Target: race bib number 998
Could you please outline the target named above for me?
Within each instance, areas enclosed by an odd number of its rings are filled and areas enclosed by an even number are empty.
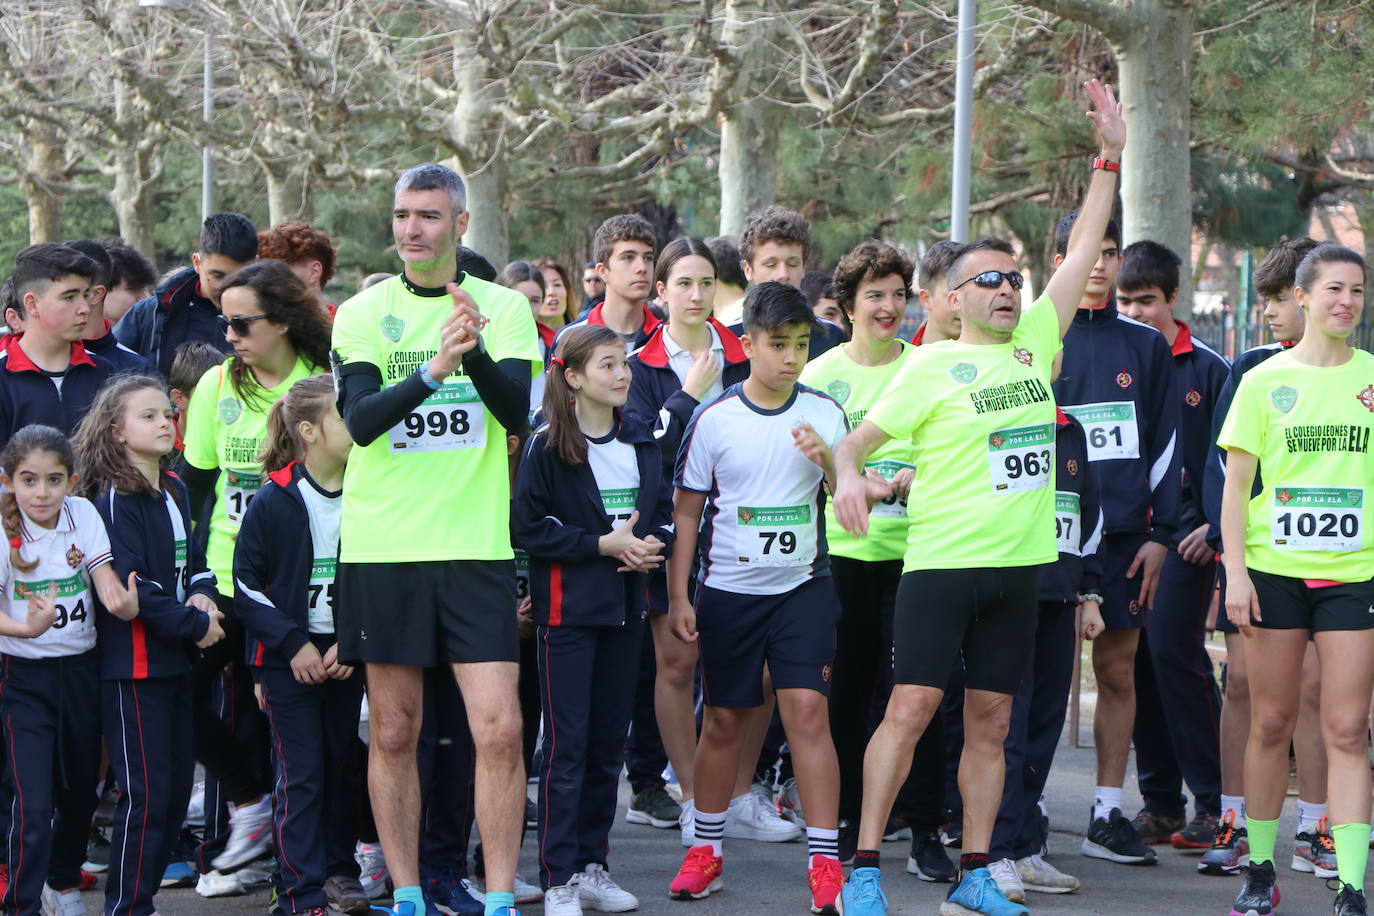
[[[485,445],[485,412],[483,404],[470,381],[461,380],[451,384],[447,382],[407,415],[404,420],[390,430],[390,444],[393,452],[411,453],[480,448]]]
[[[1341,552],[1357,552],[1363,548],[1363,490],[1359,488],[1335,488],[1275,487],[1271,524],[1272,543],[1277,549]]]
[[[1054,428],[1052,424],[999,430],[989,435],[987,443],[988,460],[993,492],[1001,493],[1040,489],[1049,485],[1054,465],[1055,443]]]
[[[788,567],[809,565],[814,559],[816,552],[816,530],[811,505],[786,507],[739,507],[737,511],[737,527],[736,542],[738,562],[764,566]]]

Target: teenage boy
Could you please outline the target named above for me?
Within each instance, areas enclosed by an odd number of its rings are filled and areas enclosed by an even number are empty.
[[[13,295],[24,315],[24,333],[0,353],[0,448],[20,429],[29,424],[46,424],[71,435],[113,369],[104,359],[90,355],[80,343],[90,309],[86,296],[98,269],[92,259],[65,245],[46,243],[26,247],[15,256],[11,277]]]
[[[929,247],[920,262],[918,276],[919,290],[918,295],[925,319],[912,338],[912,343],[918,345],[958,339],[960,332],[960,321],[958,313],[952,306],[948,296],[947,275],[950,267],[962,251],[964,244],[950,240],[942,240]]]
[[[1178,446],[1182,467],[1181,541],[1165,557],[1149,626],[1142,632],[1136,658],[1136,716],[1134,732],[1139,787],[1147,809],[1177,821],[1187,813],[1181,790],[1185,780],[1193,793],[1195,810],[1193,820],[1164,839],[1179,849],[1202,850],[1210,847],[1220,815],[1220,693],[1204,643],[1205,623],[1215,583],[1215,553],[1207,544],[1208,526],[1202,504],[1203,471],[1212,442],[1213,410],[1229,369],[1226,361],[1173,316],[1178,296],[1181,260],[1175,252],[1154,241],[1139,241],[1123,250],[1116,283],[1117,303],[1120,313],[1160,331],[1172,352],[1179,399]]]
[[[1034,645],[1038,568],[1056,559],[1053,474],[1056,410],[1050,391],[1051,368],[1096,260],[1113,201],[1126,127],[1111,87],[1087,82],[1100,148],[1083,205],[1083,218],[1068,242],[1063,263],[1037,301],[1021,315],[1020,290],[1024,282],[1008,244],[990,239],[968,245],[948,273],[949,292],[962,315],[960,340],[917,349],[884,395],[840,446],[836,456],[835,516],[855,536],[868,532],[867,480],[860,474],[866,458],[891,438],[914,440],[917,468],[907,501],[914,506],[894,618],[894,687],[885,715],[866,750],[863,810],[855,866],[843,894],[847,916],[887,916],[878,865],[884,826],[918,738],[940,704],[956,658],[962,655],[965,668],[965,745],[959,776],[964,800],[962,877],[940,909],[943,915],[1026,916],[1025,907],[1007,901],[988,869],[991,836],[1003,785],[1003,750],[1012,702]]]
[[[302,221],[286,221],[258,234],[258,258],[283,261],[316,294],[331,319],[338,307],[324,299],[324,288],[334,276],[336,261],[335,251],[330,237],[310,224]]]
[[[832,450],[848,429],[843,410],[827,395],[798,384],[814,319],[804,296],[795,286],[765,281],[746,296],[744,349],[750,360],[750,377],[698,408],[684,436],[677,460],[674,523],[682,542],[669,563],[670,628],[679,639],[699,643],[705,713],[696,757],[695,840],[668,892],[675,899],[700,899],[721,888],[722,848],[727,811],[747,731],[764,699],[761,682],[767,665],[789,741],[807,822],[812,913],[834,913],[844,876],[837,855],[838,766],[829,728],[827,703],[838,603],[831,579],[824,534],[825,483],[834,484]],[[695,558],[699,564],[695,607],[689,597],[688,582]]]
[[[116,325],[135,303],[145,298],[157,283],[158,275],[155,266],[137,249],[118,238],[100,240],[112,262],[111,279],[104,303],[105,318]]]
[[[161,374],[167,376],[178,345],[186,340],[205,340],[229,354],[233,349],[218,326],[220,288],[227,276],[256,259],[258,245],[257,230],[247,217],[232,212],[209,215],[202,226],[198,250],[192,254],[192,266],[175,272],[159,285],[152,295],[136,303],[115,325],[114,333],[118,341],[154,363]]]
[[[1170,348],[1159,331],[1119,314],[1113,292],[1120,261],[1120,232],[1113,220],[1098,241],[1099,253],[1064,343],[1063,368],[1053,387],[1058,404],[1084,426],[1105,523],[1102,546],[1101,611],[1107,629],[1093,643],[1093,665],[1099,691],[1094,723],[1098,783],[1082,854],[1128,864],[1154,863],[1156,854],[1144,843],[1163,841],[1185,826],[1184,819],[1143,809],[1134,825],[1121,814],[1122,792],[1135,714],[1135,662],[1140,633],[1154,602],[1163,560],[1179,538],[1181,464],[1177,436],[1179,394]],[[1072,211],[1055,227],[1056,269],[1078,215]]]
[[[608,218],[597,229],[593,239],[596,273],[605,281],[605,299],[591,308],[585,318],[566,325],[564,329],[585,324],[608,326],[621,338],[629,353],[644,345],[660,322],[646,303],[651,294],[657,241],[652,225],[639,215],[623,214]]]
[[[118,372],[155,373],[155,369],[150,362],[117,341],[111,330],[111,325],[105,315],[104,306],[112,280],[113,262],[106,248],[95,240],[81,239],[64,243],[90,258],[98,267],[87,297],[90,310],[81,342],[88,352],[103,358]]]

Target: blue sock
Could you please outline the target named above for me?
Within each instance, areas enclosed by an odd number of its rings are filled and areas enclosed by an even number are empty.
[[[489,892],[485,896],[485,916],[492,916],[503,908],[507,908],[514,913],[515,898],[513,893],[503,892]]]
[[[394,888],[393,897],[393,905],[408,901],[413,905],[416,916],[423,916],[426,911],[426,906],[421,888],[417,885]]]

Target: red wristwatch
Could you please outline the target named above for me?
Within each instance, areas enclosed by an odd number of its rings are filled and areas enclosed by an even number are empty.
[[[1093,160],[1092,167],[1093,170],[1104,170],[1119,173],[1121,169],[1120,162],[1098,157]]]

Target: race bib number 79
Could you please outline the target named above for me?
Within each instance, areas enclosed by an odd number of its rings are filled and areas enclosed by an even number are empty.
[[[736,545],[739,562],[763,566],[787,567],[808,565],[814,560],[816,552],[816,526],[811,505],[786,507],[738,507]]]
[[[1055,448],[1054,428],[1052,424],[998,430],[989,435],[987,442],[987,455],[993,492],[1002,493],[1039,489],[1048,486],[1053,472]]]
[[[1355,552],[1363,549],[1363,490],[1359,488],[1284,487],[1274,487],[1271,526],[1272,543],[1277,549],[1340,552]]]

